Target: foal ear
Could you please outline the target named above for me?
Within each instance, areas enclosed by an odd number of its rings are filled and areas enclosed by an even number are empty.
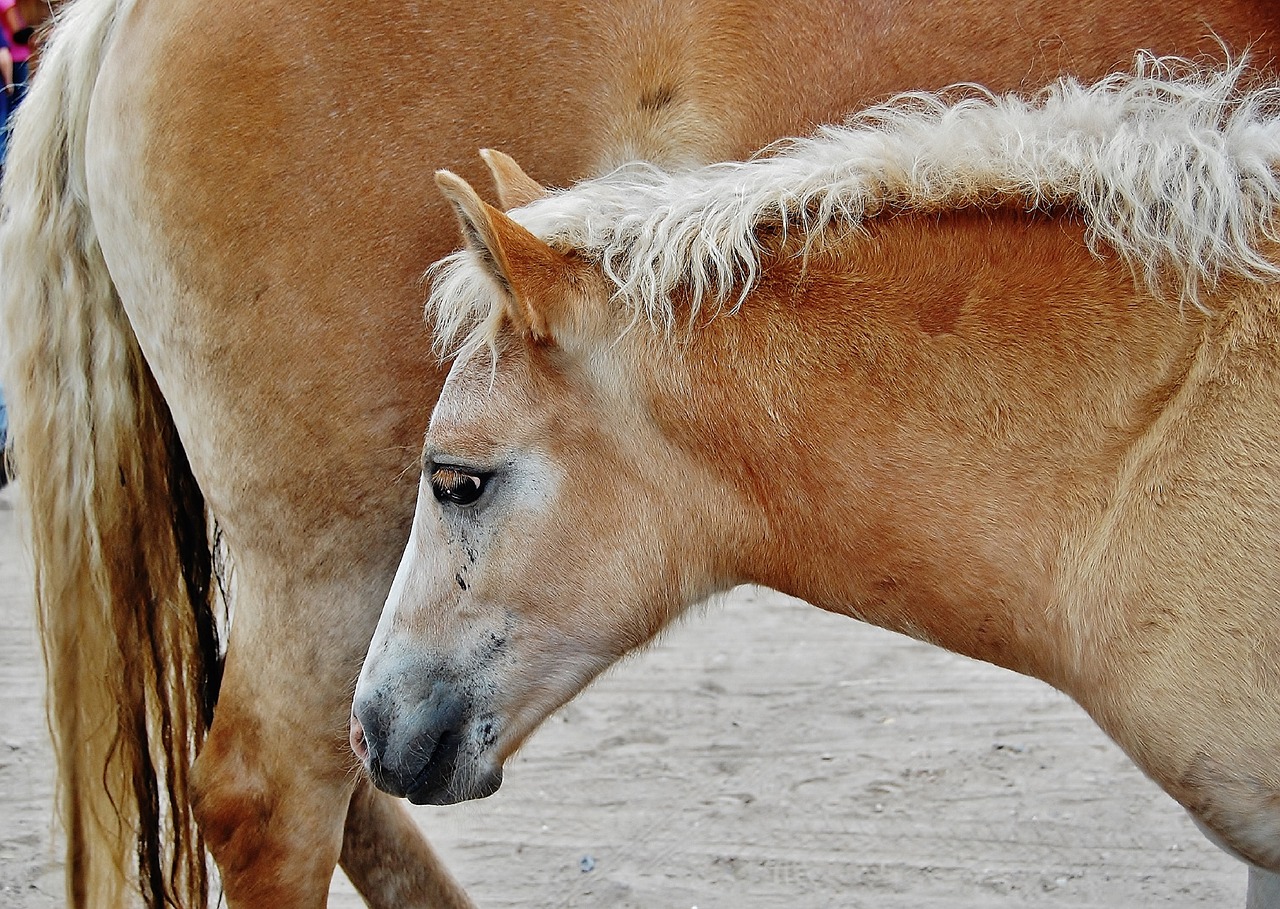
[[[468,246],[479,255],[495,280],[506,292],[508,314],[517,328],[538,340],[550,340],[549,315],[563,300],[572,267],[565,257],[502,212],[484,202],[466,181],[449,171],[441,170],[435,174],[437,185],[454,208]]]
[[[491,149],[480,149],[480,155],[488,166],[492,176],[501,206],[505,211],[520,207],[545,197],[548,193],[544,187],[527,175],[515,160],[502,152]]]

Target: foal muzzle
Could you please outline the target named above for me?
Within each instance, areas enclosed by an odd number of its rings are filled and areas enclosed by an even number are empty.
[[[363,697],[358,694],[352,709],[350,738],[352,747],[379,789],[417,804],[441,805],[490,796],[501,784],[502,770],[483,760],[464,700],[444,682],[436,682],[422,699],[403,707],[379,691]]]

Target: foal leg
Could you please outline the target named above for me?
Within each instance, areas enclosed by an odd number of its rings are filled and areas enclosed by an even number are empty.
[[[348,810],[341,854],[341,864],[355,888],[373,909],[474,909],[474,905],[437,857],[400,801],[378,791],[366,779],[357,784]]]
[[[1247,894],[1246,909],[1280,909],[1280,874],[1262,869],[1250,864],[1249,869],[1249,881]]]
[[[1224,851],[1246,864],[1248,868],[1248,887],[1246,903],[1246,909],[1280,909],[1280,874],[1265,870],[1249,862],[1195,815],[1189,812],[1190,817],[1206,838]]]

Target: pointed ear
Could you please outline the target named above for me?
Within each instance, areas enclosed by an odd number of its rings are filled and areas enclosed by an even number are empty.
[[[501,206],[505,211],[520,207],[543,198],[548,194],[546,189],[526,174],[513,158],[499,151],[491,149],[480,149],[480,155],[488,166],[492,176]]]
[[[478,254],[506,295],[508,313],[517,329],[539,340],[550,340],[550,327],[558,310],[565,305],[572,267],[565,257],[502,212],[485,203],[465,180],[445,169],[435,174],[437,185],[454,208],[468,246]]]

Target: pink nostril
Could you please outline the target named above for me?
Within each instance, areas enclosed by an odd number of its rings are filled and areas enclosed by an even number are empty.
[[[367,761],[368,753],[368,749],[363,728],[353,710],[350,719],[350,733],[349,738],[352,749],[356,756],[363,762]]]

